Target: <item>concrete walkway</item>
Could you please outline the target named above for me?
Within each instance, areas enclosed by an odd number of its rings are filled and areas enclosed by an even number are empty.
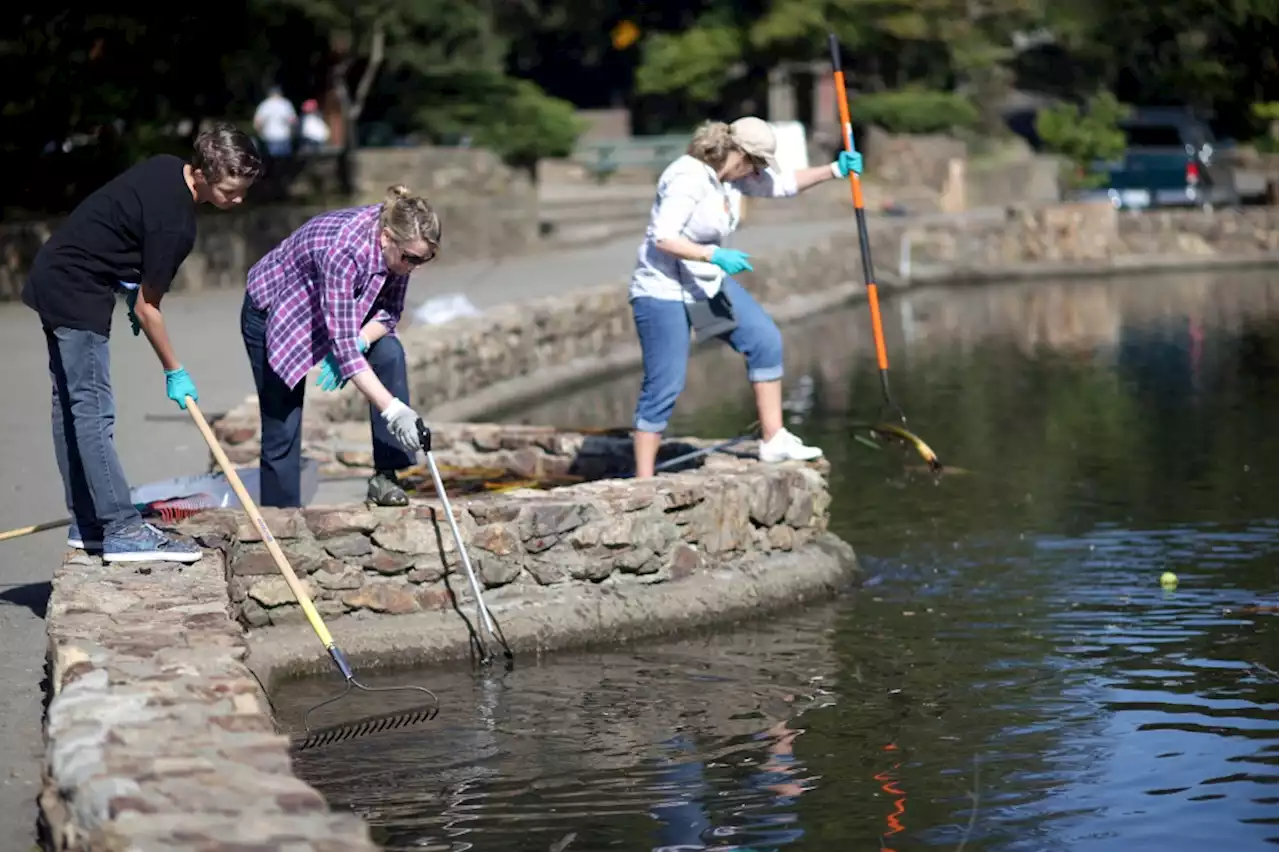
[[[3,848],[24,849],[33,838],[41,753],[42,682],[46,642],[43,619],[52,570],[65,551],[65,532],[57,530],[0,543],[0,683],[0,835],[9,839]],[[50,390],[44,341],[35,315],[19,303],[0,305],[0,362],[5,403],[0,410],[0,530],[65,517],[49,432]],[[134,485],[205,471],[209,453],[185,415],[165,397],[163,375],[145,339],[131,336],[122,309],[117,314],[111,346],[117,406],[117,445],[129,478]],[[433,295],[464,292],[480,309],[612,282],[624,288],[638,241],[633,237],[586,249],[512,259],[496,263],[471,262],[425,269],[414,278],[408,303],[412,307]],[[242,292],[215,291],[171,296],[165,303],[165,314],[178,352],[200,389],[202,409],[210,416],[226,410],[254,391],[238,329]],[[745,227],[735,240],[738,247],[765,257],[817,242],[839,232],[848,233],[851,251],[857,251],[851,218],[828,222]]]

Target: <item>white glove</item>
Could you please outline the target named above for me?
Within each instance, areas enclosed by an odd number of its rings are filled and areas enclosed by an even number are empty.
[[[390,432],[410,453],[421,449],[417,429],[419,415],[400,400],[394,397],[381,414]]]

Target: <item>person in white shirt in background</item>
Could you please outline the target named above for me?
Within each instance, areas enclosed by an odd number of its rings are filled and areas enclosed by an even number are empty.
[[[319,111],[317,99],[307,99],[302,106],[302,115],[300,131],[302,146],[307,149],[317,149],[326,145],[330,137],[330,129],[324,118]]]
[[[823,451],[807,445],[783,427],[782,391],[783,357],[781,334],[769,315],[732,276],[754,270],[746,253],[721,245],[740,223],[742,195],[779,198],[792,196],[819,183],[862,172],[862,156],[856,152],[841,152],[836,163],[781,173],[776,160],[777,139],[770,124],[757,117],[743,117],[732,123],[706,122],[696,130],[687,153],[670,164],[660,176],[648,226],[631,279],[629,295],[642,351],[643,379],[634,419],[635,477],[652,477],[662,436],[685,381],[692,328],[700,338],[717,337],[745,357],[748,381],[752,383],[761,429],[760,460],[767,462],[817,459]]]
[[[294,128],[297,123],[297,114],[291,102],[284,97],[279,86],[272,86],[268,92],[268,96],[258,106],[255,112],[253,123],[257,134],[264,144],[267,152],[272,157],[287,157],[292,153]]]

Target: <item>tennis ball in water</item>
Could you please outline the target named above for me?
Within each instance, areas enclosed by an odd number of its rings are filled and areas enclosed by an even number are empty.
[[[1160,585],[1166,589],[1172,589],[1177,587],[1178,583],[1178,578],[1176,574],[1167,570],[1160,576]]]

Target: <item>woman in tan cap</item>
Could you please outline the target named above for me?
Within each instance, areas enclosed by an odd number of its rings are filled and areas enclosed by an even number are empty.
[[[662,434],[685,382],[691,327],[700,339],[719,338],[743,355],[755,395],[762,433],[759,454],[761,461],[811,460],[822,456],[822,450],[807,445],[782,426],[782,394],[783,359],[781,334],[769,315],[731,276],[753,269],[747,254],[721,245],[740,223],[741,196],[788,197],[826,180],[846,178],[850,171],[861,174],[862,158],[857,152],[841,152],[836,163],[794,171],[781,172],[776,161],[776,139],[772,126],[757,117],[743,117],[732,123],[708,122],[697,128],[686,154],[668,166],[659,178],[656,198],[630,284],[630,300],[641,345],[644,376],[634,420],[636,477],[652,476]]]

